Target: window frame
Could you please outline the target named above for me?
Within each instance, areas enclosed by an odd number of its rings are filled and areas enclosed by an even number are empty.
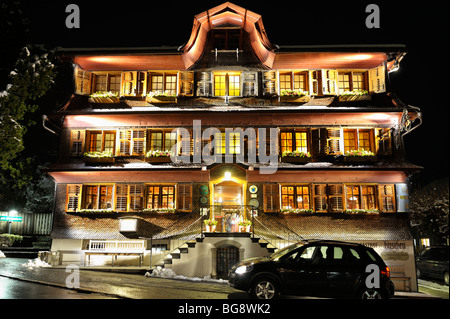
[[[176,207],[176,185],[174,184],[148,184],[146,185],[145,208],[148,209],[175,209]],[[172,207],[163,207],[164,198],[168,199],[171,194],[173,198]],[[163,194],[163,189],[164,187],[168,187],[173,189],[173,190],[172,194],[168,193],[169,194]],[[155,193],[153,190],[151,194],[150,192],[150,188],[154,188],[152,189],[158,188],[158,193]],[[151,205],[151,207],[149,207],[149,197],[152,196]],[[155,201],[155,196],[158,196],[156,200]],[[155,202],[156,204],[157,207],[155,207]]]
[[[83,184],[82,196],[81,205],[81,209],[104,210],[108,209],[109,210],[115,210],[115,184],[105,183],[100,183],[98,184]],[[110,207],[101,207],[102,198],[106,198],[110,196]],[[95,197],[95,202],[92,207],[88,207],[87,200],[87,195],[91,195],[94,199]],[[89,194],[87,189],[97,187],[96,193]],[[102,193],[102,188],[109,188],[110,192],[104,195]]]
[[[282,184],[280,185],[281,203],[280,208],[283,209],[311,209],[311,189],[310,184]],[[293,197],[292,198],[294,206],[293,207],[289,207],[285,205],[283,198],[283,196]],[[290,188],[288,187],[293,187],[293,191],[292,194],[287,194],[283,193],[283,188],[287,188],[285,187]],[[309,207],[305,207],[305,202],[304,198],[307,198],[307,206]],[[302,199],[301,203],[303,204],[299,205],[299,197],[303,198]],[[305,187],[307,191],[305,195],[304,191]],[[299,192],[299,188],[301,188],[301,192]]]
[[[213,96],[219,97],[223,97],[227,96],[232,97],[241,97],[243,93],[242,84],[243,72],[229,71],[231,72],[213,72],[212,76],[213,86],[212,93],[213,91]],[[239,81],[231,81],[229,77],[237,77]],[[231,85],[233,82],[238,88],[231,89]],[[238,94],[230,95],[231,90]],[[220,87],[218,88],[215,87],[219,84],[225,88]],[[216,80],[220,79],[220,81]]]
[[[173,130],[171,129],[169,130],[149,130],[148,132],[147,145],[146,149],[152,151],[171,151],[172,147],[177,144],[179,135],[178,132],[172,132]],[[161,147],[160,149],[154,148],[154,140],[158,140],[160,141]],[[169,135],[175,134],[175,138],[174,139],[172,138],[166,139],[166,134],[171,134]],[[171,148],[167,150],[168,145],[166,145],[168,140],[169,141],[174,141],[173,144],[169,143],[170,147]],[[154,139],[153,134],[161,134],[161,138],[156,138]]]
[[[309,152],[309,141],[310,135],[309,137],[309,132],[307,129],[301,130],[303,129],[291,129],[293,130],[285,129],[281,129],[279,135],[280,154],[283,154],[283,152],[287,151],[291,152],[296,151]],[[289,150],[287,145],[283,145],[283,141],[288,141],[290,140],[291,142],[291,149]],[[305,134],[305,138],[304,139],[302,138],[298,139],[297,137],[297,133],[304,134]],[[283,134],[288,134],[291,133],[292,135],[290,139],[288,138],[284,138],[283,140]],[[307,146],[303,146],[303,140],[306,145]]]
[[[89,152],[104,152],[105,150],[105,142],[111,142],[112,140],[112,153],[114,156],[116,149],[116,131],[110,130],[88,130],[86,136],[87,136],[86,147],[86,151]],[[101,143],[100,150],[97,150],[97,146],[94,150],[92,144],[93,140],[92,139],[93,135],[101,135]],[[114,139],[110,140],[105,140],[106,134],[112,134]]]

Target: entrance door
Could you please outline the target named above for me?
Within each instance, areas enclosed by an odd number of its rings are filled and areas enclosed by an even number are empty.
[[[235,264],[239,262],[239,250],[236,246],[227,245],[229,246],[224,246],[217,248],[217,253],[216,262],[217,268],[216,270],[217,278],[228,279],[228,272],[231,267]]]
[[[225,181],[214,185],[214,205],[242,205],[243,202],[242,185],[238,183],[231,181]]]
[[[239,220],[242,219],[243,209],[243,195],[242,190],[243,188],[241,184],[231,181],[225,181],[214,185],[214,205],[213,209],[214,219],[218,222],[216,231],[221,232],[238,232],[239,228]]]

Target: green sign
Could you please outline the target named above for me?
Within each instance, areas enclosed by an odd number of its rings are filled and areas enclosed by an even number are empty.
[[[17,222],[22,222],[22,219],[24,218],[17,216],[0,216],[0,221]]]

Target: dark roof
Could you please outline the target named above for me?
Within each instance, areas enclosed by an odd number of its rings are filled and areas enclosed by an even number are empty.
[[[182,237],[189,238],[195,231],[200,229],[199,218],[198,214],[173,214],[169,213],[161,214],[156,213],[130,214],[112,214],[70,214],[62,212],[56,215],[51,236],[55,239],[116,239],[139,238],[139,237],[148,238],[152,237],[158,239],[172,237]],[[134,217],[138,219],[138,229],[137,233],[121,233],[119,230],[119,217],[126,217]]]
[[[280,237],[286,240],[319,239],[345,241],[374,240],[410,240],[412,237],[409,231],[409,219],[407,214],[400,213],[384,214],[349,214],[337,213],[319,214],[263,214],[259,217],[260,223],[256,223],[258,230],[266,237],[268,241],[276,236]]]
[[[400,213],[366,215],[357,215],[337,213],[333,214],[270,214],[260,213],[258,220],[254,222],[256,235],[270,241],[276,239],[290,240],[295,242],[304,239],[317,239],[347,241],[376,240],[408,240],[412,239],[408,226],[409,222],[408,215]],[[82,215],[61,213],[56,216],[52,233],[52,238],[69,239],[107,239],[148,238],[153,237],[154,239],[175,238],[191,239],[198,235],[201,221],[197,213],[181,214],[156,214],[158,213],[131,215],[139,219],[138,233],[119,233],[119,215],[113,217],[98,215]]]
[[[353,112],[388,111],[401,112],[403,103],[396,97],[389,93],[381,93],[379,94],[372,94],[365,99],[357,100],[343,100],[336,96],[313,97],[307,102],[289,102],[279,98],[239,97],[229,99],[229,103],[225,103],[225,99],[217,97],[179,97],[176,103],[169,103],[153,104],[149,103],[143,98],[121,98],[119,103],[92,103],[88,97],[74,94],[65,106],[59,110],[59,113],[84,114],[97,113],[106,113],[110,114],[115,113],[188,112],[242,112],[248,111],[289,112],[293,111],[298,112]]]

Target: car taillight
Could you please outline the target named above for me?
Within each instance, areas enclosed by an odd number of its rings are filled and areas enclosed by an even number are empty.
[[[382,274],[388,277],[389,279],[390,277],[390,271],[389,267],[386,266],[383,271],[383,269],[382,268],[381,273]]]

